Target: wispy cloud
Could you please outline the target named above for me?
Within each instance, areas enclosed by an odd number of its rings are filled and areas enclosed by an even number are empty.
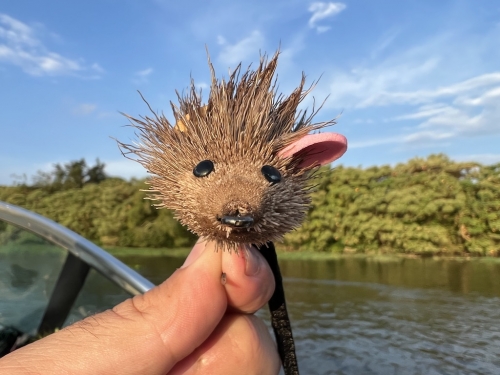
[[[477,77],[452,85],[438,88],[434,90],[427,90],[423,93],[415,92],[400,93],[397,97],[397,104],[427,103],[416,106],[414,110],[406,114],[394,117],[391,121],[403,125],[406,129],[404,133],[399,136],[358,142],[357,147],[369,147],[381,144],[396,143],[426,146],[431,142],[441,142],[461,138],[469,138],[487,136],[500,135],[500,83],[500,72]]]
[[[149,76],[153,73],[153,69],[151,68],[147,68],[134,73],[133,82],[137,84],[141,84],[146,83],[149,81]]]
[[[416,107],[414,111],[394,118],[393,121],[408,121],[409,125],[414,120],[419,121],[417,125],[412,127],[413,131],[404,138],[407,143],[415,143],[431,141],[438,141],[460,137],[473,137],[489,135],[500,135],[500,72],[483,75],[451,85],[431,90],[403,93],[395,97],[400,104],[427,103]]]
[[[400,30],[396,28],[391,28],[391,29],[385,32],[380,39],[375,45],[372,50],[371,54],[371,58],[374,59],[376,58],[380,55],[388,48],[393,44],[400,32]]]
[[[349,144],[349,149],[363,148],[383,145],[399,143],[403,141],[403,137],[399,136],[394,136],[396,137],[390,137],[378,138],[365,141],[353,141],[355,142],[350,141]]]
[[[404,124],[404,133],[394,137],[368,140],[353,144],[349,147],[369,147],[384,144],[403,144],[417,146],[425,146],[431,143],[449,141],[459,138],[471,138],[485,136],[500,135],[500,72],[495,72],[470,79],[459,83],[430,90],[411,92],[403,92],[398,95],[391,96],[391,100],[385,99],[382,103],[378,101],[378,105],[426,103],[414,107],[415,109],[405,114],[393,117],[390,121]]]
[[[208,84],[205,82],[199,82],[195,83],[197,89],[206,90],[209,88],[209,84]]]
[[[80,59],[72,59],[61,55],[48,49],[39,39],[35,29],[20,21],[5,14],[0,13],[0,62],[11,64],[19,67],[28,74],[35,76],[49,76],[79,74],[83,76],[89,76],[95,78],[104,70],[97,64],[87,65]]]
[[[227,65],[234,65],[246,59],[257,51],[263,49],[265,41],[264,35],[258,30],[254,30],[250,35],[233,44],[229,44],[223,36],[218,36],[218,44],[222,46],[222,49],[218,57],[219,61]]]
[[[77,115],[82,116],[88,115],[92,113],[97,109],[97,105],[88,103],[82,103],[73,109],[73,114]]]
[[[346,6],[344,3],[324,2],[314,2],[309,6],[308,11],[312,13],[312,15],[309,20],[308,24],[310,28],[316,29],[318,33],[322,33],[330,29],[330,26],[318,25],[318,22],[323,20],[334,16],[338,14],[346,8]]]
[[[411,120],[427,118],[436,115],[438,115],[446,111],[447,111],[447,106],[442,104],[432,104],[430,105],[426,105],[422,106],[415,112],[409,114],[401,115],[397,116],[392,119],[394,121]]]
[[[388,59],[377,65],[369,67],[359,66],[352,69],[348,72],[336,72],[333,77],[329,86],[330,98],[329,102],[334,103],[338,106],[352,108],[359,108],[380,105],[390,96],[394,100],[401,97],[401,92],[396,91],[403,87],[407,87],[417,81],[424,76],[428,76],[431,73],[438,67],[440,60],[438,56],[430,56],[422,61],[413,59],[397,58]]]
[[[389,31],[371,48],[368,56],[346,69],[332,66],[327,70],[330,80],[326,91],[330,94],[330,103],[342,108],[361,108],[399,104],[409,104],[416,105],[434,102],[439,97],[451,97],[473,90],[480,92],[489,86],[500,82],[499,70],[490,66],[488,56],[497,49],[497,31],[494,27],[485,37],[480,40],[473,38],[465,38],[459,33],[444,33],[431,36],[418,44],[396,48],[387,52],[387,48],[394,40],[400,31]],[[464,54],[465,49],[468,53]]]
[[[378,93],[374,93],[359,103],[359,107],[376,106],[382,106],[396,104],[419,104],[431,102],[441,98],[455,98],[460,101],[464,101],[470,100],[468,95],[473,94],[479,94],[492,87],[494,88],[487,92],[485,96],[481,95],[481,100],[487,100],[488,97],[497,96],[497,88],[494,86],[500,85],[500,71],[485,74],[471,78],[467,80],[454,84],[429,90],[401,91],[382,91]],[[475,105],[480,104],[477,97]],[[459,95],[466,95],[465,98]],[[468,102],[472,105],[474,103]],[[467,104],[464,102],[461,104]]]
[[[500,71],[497,67],[490,69],[486,58],[494,48],[497,39],[492,37],[480,43],[474,38],[464,39],[460,33],[435,35],[420,44],[392,50],[389,54],[387,49],[398,33],[390,32],[378,41],[365,60],[359,62],[348,70],[332,67],[328,73],[330,79],[326,90],[319,87],[320,96],[331,95],[326,105],[332,109],[341,109],[360,118],[359,112],[373,118],[373,113],[392,113],[385,121],[384,130],[391,129],[389,136],[366,140],[360,137],[349,144],[351,148],[375,147],[381,145],[396,145],[408,148],[424,148],[432,145],[439,147],[452,144],[465,139],[500,135]]]

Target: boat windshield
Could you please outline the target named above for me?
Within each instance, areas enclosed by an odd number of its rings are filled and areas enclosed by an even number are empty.
[[[63,327],[90,315],[114,306],[132,295],[142,293],[153,287],[152,283],[99,247],[68,229],[46,218],[16,206],[0,202],[0,356],[8,353],[15,345]]]

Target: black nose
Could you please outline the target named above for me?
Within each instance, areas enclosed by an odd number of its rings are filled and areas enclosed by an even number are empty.
[[[240,228],[247,228],[253,225],[254,219],[250,216],[229,216],[225,215],[227,216],[223,216],[219,219],[221,223],[229,226]]]

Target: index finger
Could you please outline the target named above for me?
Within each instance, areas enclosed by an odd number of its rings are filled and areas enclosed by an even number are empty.
[[[237,251],[231,251],[217,250],[213,242],[200,239],[193,248],[182,267],[188,266],[196,260],[201,252],[207,247],[216,252],[222,257],[220,269],[224,277],[223,283],[226,289],[228,302],[230,310],[248,313],[253,313],[265,305],[271,297],[275,287],[275,281],[271,270],[266,260],[255,247],[242,245]]]

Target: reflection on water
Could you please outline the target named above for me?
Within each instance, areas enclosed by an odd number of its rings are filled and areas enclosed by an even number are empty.
[[[343,258],[326,261],[281,261],[280,265],[285,278],[285,288],[295,337],[301,372],[308,375],[321,374],[416,374],[500,374],[500,279],[500,263],[475,261],[417,259],[398,259]],[[177,258],[123,257],[125,262],[156,283],[163,280],[182,264],[182,260]],[[268,312],[264,309],[257,314],[267,321]]]
[[[489,298],[477,295],[461,295],[445,290],[413,289],[402,287],[361,282],[322,280],[288,279],[285,284],[300,364],[306,374],[498,374],[500,369],[500,331],[498,326],[500,299],[496,297]]]
[[[390,257],[386,258],[364,258],[353,257],[319,261],[285,261],[280,263],[283,274],[289,277],[312,279],[325,279],[345,281],[355,281],[365,283],[375,283],[412,288],[432,288],[443,289],[463,294],[478,293],[484,296],[495,296],[500,297],[500,262],[473,260],[452,260],[414,259]]]

